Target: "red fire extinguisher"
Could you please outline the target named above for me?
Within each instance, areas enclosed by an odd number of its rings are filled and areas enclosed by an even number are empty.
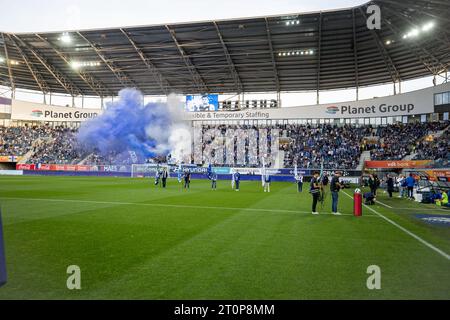
[[[362,197],[361,190],[359,189],[355,189],[354,195],[354,199],[353,212],[354,216],[362,216]]]

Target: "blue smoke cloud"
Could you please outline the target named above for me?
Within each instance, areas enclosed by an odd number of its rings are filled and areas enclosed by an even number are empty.
[[[173,123],[171,112],[165,103],[153,103],[143,104],[143,96],[138,90],[126,88],[120,91],[118,100],[113,102],[107,103],[107,109],[98,117],[83,123],[80,128],[77,136],[78,144],[86,151],[95,152],[110,159],[116,163],[123,162],[125,159],[130,158],[130,152],[134,153],[139,159],[132,162],[143,161],[144,158],[165,155],[170,151],[169,139],[170,135],[170,128]]]

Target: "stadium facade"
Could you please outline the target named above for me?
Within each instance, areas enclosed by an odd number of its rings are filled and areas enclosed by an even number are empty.
[[[449,120],[450,104],[450,83],[439,85],[407,93],[372,99],[305,106],[280,108],[273,107],[245,106],[235,109],[222,109],[215,111],[193,112],[187,112],[183,115],[186,121],[190,121],[193,126],[204,124],[222,124],[251,125],[262,124],[266,125],[275,124],[319,124],[328,123],[340,125],[344,124],[361,125],[384,125],[398,122],[407,123],[413,121],[425,122],[430,121]],[[74,127],[78,127],[82,121],[91,119],[102,113],[103,109],[71,108],[4,98],[0,98],[0,106],[1,114],[4,124],[14,125],[47,123],[54,126],[63,125]]]

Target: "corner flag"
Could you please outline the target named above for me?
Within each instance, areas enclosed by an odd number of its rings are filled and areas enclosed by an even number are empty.
[[[295,180],[298,180],[299,178],[297,166],[297,163],[295,163],[294,170],[294,176]]]
[[[235,184],[235,174],[234,170],[230,170],[231,176],[231,185],[232,189],[234,188]]]
[[[6,265],[6,261],[4,248],[3,235],[3,229],[1,215],[1,209],[0,212],[0,287],[5,284],[7,280]]]

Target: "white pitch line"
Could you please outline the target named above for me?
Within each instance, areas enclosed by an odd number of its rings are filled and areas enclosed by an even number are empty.
[[[382,202],[378,200],[376,200],[376,203],[378,203],[382,205],[391,209],[393,209],[393,207]]]
[[[364,204],[363,203],[364,207],[365,207],[374,213],[381,218],[385,220],[391,224],[395,226],[404,232],[417,240],[429,248],[438,253],[448,260],[450,260],[450,255],[438,248],[428,242],[402,226],[390,219],[368,206]],[[348,197],[352,198],[351,196],[344,191],[344,192]]]
[[[78,200],[76,199],[54,199],[32,198],[5,197],[1,197],[0,200],[15,200],[36,201],[59,202],[67,202],[84,203],[101,204],[124,205],[150,206],[163,207],[186,208],[202,209],[221,210],[231,210],[235,211],[238,210],[242,211],[263,212],[271,212],[294,213],[306,213],[311,214],[311,212],[290,210],[274,209],[243,208],[233,207],[225,207],[205,206],[183,205],[168,204],[146,203],[125,202],[109,201]],[[330,213],[323,213],[320,215],[333,215]],[[340,214],[347,216],[354,216],[351,214]]]

